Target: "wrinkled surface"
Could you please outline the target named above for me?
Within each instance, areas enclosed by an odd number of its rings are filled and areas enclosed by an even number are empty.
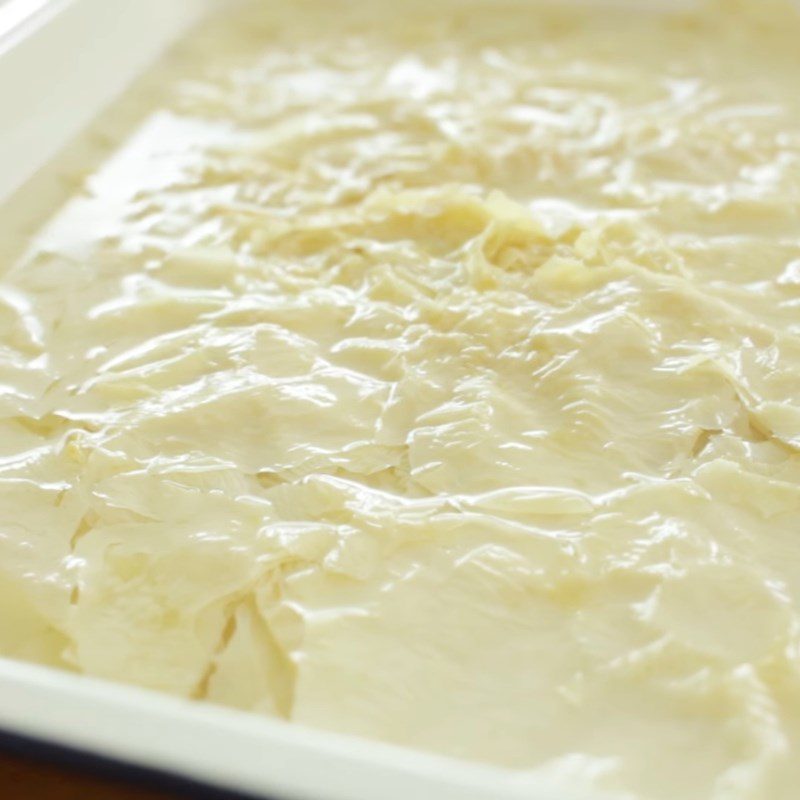
[[[97,167],[75,177],[72,199],[40,229],[0,285],[0,652],[315,725],[515,768],[562,774],[569,783],[632,798],[791,799],[800,776],[800,180],[800,25],[780,3],[719,3],[700,13],[655,14],[477,3],[408,5],[300,2],[215,23],[193,35],[91,133]],[[134,119],[123,136],[109,119]]]

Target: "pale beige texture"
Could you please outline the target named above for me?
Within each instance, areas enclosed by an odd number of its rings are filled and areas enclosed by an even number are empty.
[[[0,652],[351,733],[515,768],[563,775],[568,785],[638,799],[791,800],[800,777],[800,23],[779,3],[712,3],[703,12],[666,15],[508,3],[300,3],[213,23],[193,36],[91,132],[87,146],[97,164],[87,175],[55,165],[38,181],[69,183],[71,199],[40,229],[0,283]]]

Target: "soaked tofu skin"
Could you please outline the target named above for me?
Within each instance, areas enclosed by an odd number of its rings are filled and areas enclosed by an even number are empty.
[[[0,212],[4,253],[0,297],[0,654],[341,732],[518,770],[521,782],[546,776],[588,796],[632,800],[792,800],[800,779],[800,92],[800,20],[789,3],[717,0],[653,10],[642,4],[301,0],[259,3],[213,18],[190,34]]]

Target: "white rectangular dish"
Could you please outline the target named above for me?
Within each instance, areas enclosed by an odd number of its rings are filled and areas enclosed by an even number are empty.
[[[499,800],[524,797],[528,800],[565,800],[564,794],[520,774],[462,763],[366,741],[334,735],[271,720],[0,658],[0,739],[59,748],[166,775],[177,776],[224,791],[277,800],[408,800]],[[215,0],[13,0],[0,8],[0,170],[0,203],[72,138],[180,33],[218,4]]]
[[[485,766],[344,735],[329,733],[298,724],[6,659],[0,658],[0,745],[95,761],[171,781],[176,779],[192,792],[277,800],[370,800],[374,798],[428,800],[600,800],[607,795],[583,791],[558,772],[560,765],[536,772]],[[233,9],[237,0],[5,0],[0,0],[0,212],[4,221],[29,205],[39,210],[49,207],[48,194],[61,192],[71,180],[65,170],[64,188],[38,171],[55,156],[81,146],[81,132],[174,41],[206,14]],[[497,703],[469,704],[452,688],[449,671],[427,698],[457,700],[462,717],[439,712],[436,703],[429,704],[432,731],[440,720],[469,718],[481,746],[506,726],[500,715],[494,732],[486,716]],[[687,0],[551,0],[556,3],[621,6],[657,16],[694,4]],[[546,745],[553,736],[535,684],[526,684],[515,694],[507,693],[514,705],[522,695],[529,702],[518,715],[539,724]],[[640,771],[655,783],[674,766],[683,767],[692,748],[687,745],[670,767],[656,768],[663,755],[655,745]],[[370,654],[358,661],[362,674],[393,675],[391,668],[380,670]],[[374,697],[404,697],[386,680],[378,693],[369,694],[366,705],[371,711]],[[600,715],[615,720],[611,705],[584,727],[602,740]],[[407,725],[409,744],[422,746],[422,728],[415,719]],[[492,622],[486,626],[501,643],[521,641]],[[86,296],[80,291],[74,304],[77,319],[88,318]],[[78,361],[73,341],[60,329],[56,338],[67,343],[68,358]],[[54,306],[65,303],[58,277],[70,271],[55,273]],[[492,663],[481,672],[498,686],[505,687]],[[93,640],[105,647],[107,631],[127,631],[117,621]],[[562,740],[566,760],[577,746],[571,733]],[[322,670],[325,697],[349,697],[346,691],[330,694],[328,674]],[[526,665],[542,652],[537,649],[508,663]],[[528,739],[509,726],[506,739],[528,745]],[[0,540],[19,508],[0,521]],[[441,737],[450,744],[459,732],[455,723]],[[432,660],[424,651],[419,672],[426,675]],[[459,594],[449,607],[462,613],[466,605]],[[639,728],[636,735],[650,746],[650,728]],[[659,54],[679,52],[670,38]],[[589,26],[590,44],[606,41]],[[484,653],[471,637],[464,650]],[[563,449],[572,468],[575,445]],[[183,561],[164,583],[170,585],[183,568]],[[0,261],[8,239],[0,230]],[[636,696],[636,712],[650,707]],[[400,637],[389,638],[392,658]],[[222,516],[221,529],[230,529],[230,517]],[[686,731],[682,723],[675,726],[676,739]],[[441,630],[455,626],[447,616]],[[406,702],[415,711],[427,704]],[[575,170],[572,158],[565,158],[568,169]],[[204,432],[212,429],[205,421],[198,427]],[[354,651],[341,648],[350,662]],[[471,168],[476,161],[470,153],[466,161]],[[690,509],[687,515],[692,523],[697,512]],[[653,445],[642,435],[643,449]],[[330,719],[347,719],[337,711]],[[596,463],[606,466],[606,453]],[[301,78],[309,76],[303,63]],[[614,21],[615,31],[626,27]],[[295,50],[307,56],[304,45]]]

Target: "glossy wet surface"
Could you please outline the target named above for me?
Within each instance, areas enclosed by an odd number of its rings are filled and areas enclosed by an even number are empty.
[[[563,774],[568,784],[643,798],[790,798],[798,775],[800,544],[800,116],[796,19],[763,4],[721,3],[703,14],[656,15],[474,4],[428,9],[301,3],[284,12],[248,16],[198,32],[152,82],[125,101],[138,124],[123,138],[95,129],[96,150],[114,154],[75,185],[74,197],[42,230],[0,286],[0,596],[13,612],[0,621],[0,650],[8,654],[308,723],[506,766]]]

